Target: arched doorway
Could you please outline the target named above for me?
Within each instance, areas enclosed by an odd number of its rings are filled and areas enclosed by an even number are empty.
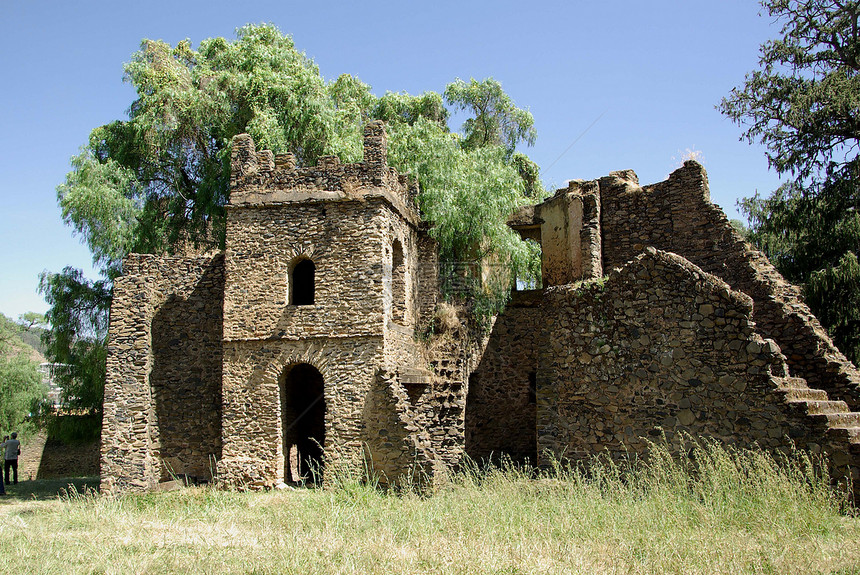
[[[310,364],[300,363],[286,368],[282,374],[280,384],[283,442],[283,449],[285,461],[284,477],[287,482],[303,482],[312,484],[321,481],[323,468],[323,448],[325,444],[325,413],[324,384],[322,374]]]

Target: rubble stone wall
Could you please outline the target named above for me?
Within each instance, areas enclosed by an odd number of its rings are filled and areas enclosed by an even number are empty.
[[[385,134],[370,127],[365,138],[365,162],[345,166],[325,157],[316,168],[296,168],[293,163],[270,159],[268,153],[254,151],[253,141],[234,140],[234,187],[228,209],[224,340],[228,350],[223,363],[224,415],[224,448],[218,476],[226,485],[255,489],[276,484],[286,478],[280,384],[287,367],[307,362],[323,376],[325,407],[325,468],[366,449],[385,476],[404,473],[403,454],[418,449],[414,415],[400,399],[404,390],[395,379],[399,369],[420,367],[421,357],[413,337],[420,306],[419,290],[422,279],[435,284],[435,275],[419,273],[419,234],[408,183],[385,165]],[[309,258],[314,264],[314,300],[312,305],[292,305],[290,278],[295,262]],[[381,422],[401,422],[388,430]],[[401,442],[391,439],[400,432]]]
[[[378,370],[366,402],[363,416],[366,423],[366,457],[370,468],[381,484],[389,486],[420,484],[433,474],[433,463],[437,458],[433,452],[429,433],[418,421],[418,412],[404,387],[394,372],[387,370]]]
[[[100,459],[100,439],[84,441],[67,442],[48,436],[47,432],[43,430],[22,440],[21,451],[19,458],[19,477],[21,481],[28,480],[76,477],[91,477],[99,475]]]
[[[600,202],[598,183],[575,180],[569,183],[568,187],[558,190],[555,195],[534,210],[540,221],[540,240],[542,251],[542,278],[544,287],[566,284],[602,275],[601,237],[600,232]]]
[[[804,303],[799,289],[785,281],[763,254],[752,248],[733,228],[720,208],[711,203],[706,171],[697,162],[688,161],[665,181],[641,188],[633,171],[615,172],[599,181],[601,195],[604,267],[608,269],[622,265],[647,246],[674,252],[722,279],[735,289],[750,295],[754,301],[754,318],[761,335],[775,340],[786,353],[792,374],[806,379],[810,386],[823,389],[834,399],[845,401],[854,410],[860,409],[860,373],[833,344],[823,327]]]
[[[311,198],[340,198],[344,197],[361,198],[368,193],[383,195],[415,224],[419,223],[415,201],[418,191],[417,180],[397,173],[395,169],[387,165],[387,137],[382,122],[376,121],[367,125],[364,135],[364,161],[351,164],[341,164],[338,158],[333,156],[320,158],[317,165],[312,167],[297,167],[295,157],[290,154],[275,155],[269,150],[257,152],[252,138],[246,133],[233,138],[231,162],[231,190],[230,201],[231,205],[274,203],[285,201],[300,201]]]
[[[536,398],[534,386],[538,367],[538,357],[543,320],[542,291],[515,292],[504,312],[497,318],[480,362],[469,378],[465,420],[465,448],[468,455],[476,461],[496,459],[504,454],[517,462],[536,462]]]
[[[375,376],[375,366],[381,365],[383,354],[383,337],[336,338],[309,338],[298,340],[239,341],[225,343],[223,381],[223,455],[218,467],[219,481],[226,486],[257,489],[274,486],[285,479],[284,434],[281,416],[281,380],[286,369],[297,364],[310,364],[322,374],[324,387],[326,467],[343,457],[351,457],[362,451],[365,440],[365,404]]]
[[[228,278],[224,302],[224,340],[312,337],[325,337],[347,330],[354,336],[381,335],[383,319],[383,259],[385,221],[378,207],[370,205],[382,200],[367,202],[314,202],[281,204],[251,208],[228,208],[226,261]],[[289,305],[289,278],[295,263],[303,258],[311,259],[315,265],[314,305]]]
[[[416,291],[416,327],[420,335],[427,332],[439,300],[439,279],[438,244],[429,234],[427,229],[419,229],[417,243],[418,251]]]
[[[119,491],[145,491],[153,488],[158,480],[157,463],[154,459],[152,432],[156,425],[149,376],[152,362],[151,345],[151,320],[161,300],[161,295],[146,278],[138,276],[118,277],[114,282],[107,351],[101,451],[101,492],[108,493]]]
[[[752,320],[752,299],[680,257],[650,249],[604,279],[577,286],[560,286],[546,291],[544,344],[541,348],[537,383],[539,448],[562,458],[585,458],[605,450],[617,455],[645,452],[648,441],[660,441],[663,434],[674,449],[681,449],[685,433],[692,437],[710,437],[741,448],[756,444],[772,451],[789,449],[792,439],[801,448],[823,449],[842,457],[849,453],[851,446],[828,442],[826,416],[809,417],[802,408],[786,401],[788,376],[785,359],[774,342],[760,337]]]
[[[221,434],[221,344],[224,273],[222,256],[166,257],[132,254],[124,262],[125,275],[115,282],[109,338],[102,458],[106,473],[123,478],[132,477],[131,461],[140,458],[145,469],[143,487],[178,476],[188,476],[195,480],[210,480],[215,460],[220,456]],[[132,426],[136,454],[118,456],[131,445],[122,424],[127,417],[147,419]]]
[[[417,230],[386,204],[382,206],[388,223],[383,235],[383,305],[384,313],[386,364],[390,370],[395,370],[400,366],[416,367],[419,355],[414,339],[418,317],[419,259],[419,243]],[[394,253],[394,245],[399,246],[400,263],[393,261],[398,257]]]

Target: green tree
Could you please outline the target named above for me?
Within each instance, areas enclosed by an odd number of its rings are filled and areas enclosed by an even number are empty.
[[[248,26],[238,29],[235,43],[219,38],[205,40],[195,52],[187,40],[172,47],[161,41],[144,40],[125,68],[125,80],[134,86],[138,98],[130,105],[128,121],[116,121],[92,130],[87,146],[72,161],[72,170],[57,191],[64,218],[87,243],[97,264],[117,271],[123,256],[128,252],[160,253],[180,251],[187,246],[224,247],[224,208],[228,193],[230,140],[236,133],[249,132],[260,146],[279,152],[293,151],[301,164],[311,164],[328,149],[335,114],[324,82],[314,64],[295,48],[291,39],[270,26]]]
[[[720,103],[720,111],[745,128],[742,138],[765,145],[770,166],[794,179],[767,197],[756,195],[740,203],[750,222],[749,238],[769,256],[775,265],[790,280],[803,286],[808,304],[829,331],[837,346],[855,363],[860,363],[860,306],[856,290],[860,276],[856,258],[860,245],[860,209],[858,146],[860,142],[860,7],[856,1],[810,0],[766,0],[761,3],[766,14],[782,23],[781,36],[762,45],[759,69],[747,75],[743,86],[736,88]]]
[[[107,280],[93,281],[86,279],[81,271],[68,267],[58,274],[50,274],[45,272],[41,275],[39,288],[50,307],[46,316],[52,327],[43,338],[46,348],[46,355],[55,363],[62,364],[66,368],[55,372],[55,382],[62,388],[64,404],[75,413],[101,417],[104,386],[107,330],[111,297],[110,284]]]
[[[26,418],[35,408],[38,403],[45,395],[45,390],[42,384],[37,364],[28,357],[28,348],[20,338],[21,327],[0,314],[0,434],[4,435],[20,429]]]
[[[467,111],[473,115],[464,122],[463,129],[465,137],[462,145],[468,150],[495,145],[502,146],[509,157],[513,154],[518,143],[523,142],[533,146],[537,136],[533,118],[530,112],[516,107],[511,99],[503,90],[500,83],[491,78],[479,82],[473,78],[468,83],[458,78],[446,87],[444,94],[446,101],[457,109]]]

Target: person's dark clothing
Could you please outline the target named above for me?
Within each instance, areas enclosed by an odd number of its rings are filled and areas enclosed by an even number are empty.
[[[13,434],[12,438],[5,441],[2,445],[4,452],[4,465],[5,483],[10,485],[10,470],[13,472],[12,476],[14,480],[11,483],[17,485],[18,481],[18,457],[20,453],[20,443]]]
[[[18,485],[18,459],[8,460],[8,459],[4,461],[4,469],[5,481],[7,484],[11,484]],[[13,481],[10,481],[10,470],[12,471],[12,475]]]

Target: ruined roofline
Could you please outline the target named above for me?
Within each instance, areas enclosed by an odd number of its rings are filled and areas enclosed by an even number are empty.
[[[366,126],[364,132],[364,159],[360,162],[342,165],[336,156],[319,157],[318,166],[296,167],[296,157],[291,153],[274,155],[270,150],[257,151],[252,137],[247,134],[235,135],[232,142],[229,208],[253,206],[278,205],[292,202],[358,200],[370,197],[382,197],[408,221],[417,226],[420,220],[416,202],[418,184],[414,177],[400,174],[387,164],[387,137],[383,121],[373,121]]]
[[[546,287],[546,293],[565,293],[586,294],[593,289],[603,291],[603,282],[621,283],[640,280],[636,275],[641,267],[652,261],[660,264],[673,271],[679,279],[683,277],[685,282],[695,287],[704,295],[711,296],[728,304],[748,315],[752,314],[754,305],[753,298],[747,294],[730,286],[725,280],[705,270],[677,253],[648,246],[641,252],[621,266],[611,269],[599,282],[594,279],[578,283]]]
[[[508,217],[507,225],[515,230],[524,231],[538,227],[545,221],[541,216],[541,208],[559,198],[569,194],[578,195],[592,191],[594,185],[599,186],[600,194],[640,192],[652,193],[661,191],[680,182],[688,183],[694,179],[700,184],[694,187],[694,193],[707,203],[711,203],[706,171],[701,164],[693,160],[686,160],[682,167],[676,169],[664,180],[642,186],[634,170],[628,169],[611,171],[608,175],[591,180],[575,179],[569,180],[566,187],[558,188],[554,193],[539,204],[521,206]]]

